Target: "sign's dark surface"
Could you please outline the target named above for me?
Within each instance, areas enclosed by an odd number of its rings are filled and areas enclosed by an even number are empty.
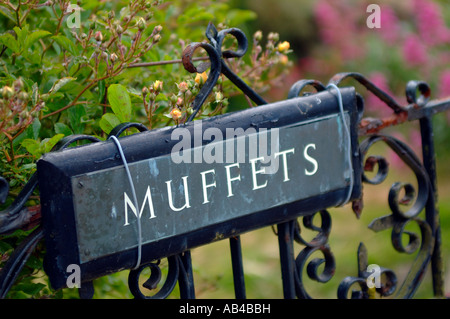
[[[350,177],[360,172],[360,165],[355,124],[357,120],[357,100],[353,89],[342,89],[345,112],[345,119],[352,129],[352,145],[347,144],[336,96],[327,91],[307,97],[292,99],[202,121],[196,121],[185,126],[140,133],[120,139],[136,189],[137,203],[136,207],[123,164],[112,140],[45,155],[38,163],[47,251],[46,268],[55,289],[65,285],[66,267],[70,264],[81,265],[82,279],[89,280],[108,273],[132,267],[136,260],[136,248],[138,244],[138,217],[141,225],[143,263],[166,256],[215,240],[228,237],[259,227],[283,221],[342,203],[351,190],[353,198],[359,196],[360,186],[358,177],[350,190]],[[352,152],[352,162],[348,161],[349,146]]]
[[[341,118],[337,115],[279,129],[279,146],[272,161],[264,165],[264,156],[255,155],[251,157],[247,151],[242,162],[220,163],[176,163],[170,154],[133,163],[129,165],[138,198],[139,214],[142,227],[142,243],[145,244],[171,237],[277,206],[326,193],[349,185],[350,174],[347,159],[348,147],[342,143],[345,139]],[[137,243],[137,212],[124,167],[121,166],[72,177],[73,198],[78,242],[81,263],[135,247]],[[255,133],[235,140],[234,154],[238,153],[238,145],[245,145],[247,150],[251,145],[250,141],[266,139],[269,145],[275,134],[262,139],[262,133]],[[226,141],[220,141],[208,146],[226,152]],[[185,154],[187,159],[195,157],[192,149]],[[271,173],[265,173],[265,168],[272,169]],[[205,145],[197,150],[205,151]]]

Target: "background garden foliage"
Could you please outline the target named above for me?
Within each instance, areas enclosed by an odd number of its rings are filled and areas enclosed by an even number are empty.
[[[326,83],[334,73],[353,71],[362,73],[405,105],[404,89],[408,80],[416,79],[430,82],[434,98],[450,96],[450,8],[447,1],[416,0],[394,1],[346,0],[342,1],[320,0],[248,0],[244,1],[222,0],[146,0],[114,1],[92,0],[0,0],[0,174],[8,180],[11,190],[6,205],[10,204],[34,171],[36,161],[62,138],[72,134],[89,134],[104,140],[113,127],[123,122],[141,122],[150,129],[183,123],[192,111],[190,106],[208,74],[189,74],[180,63],[163,64],[159,62],[180,59],[186,44],[207,40],[204,34],[209,21],[219,28],[239,27],[247,34],[250,44],[249,53],[242,59],[230,61],[231,67],[252,87],[272,101],[286,97],[289,85],[302,78],[314,78]],[[76,290],[51,291],[41,264],[46,246],[41,243],[8,296],[12,298],[59,298],[76,296]],[[213,93],[198,115],[198,119],[253,106],[227,79],[221,77]],[[126,280],[121,277],[108,276],[95,282],[96,293],[103,298],[129,296]],[[26,235],[27,231],[17,231],[0,239],[0,262],[4,263],[14,248]],[[444,146],[450,137],[447,119],[445,115],[435,118],[438,155],[450,154]],[[389,109],[357,85],[359,91],[365,98],[368,115],[384,116]],[[379,3],[381,7],[381,29],[368,29],[366,8],[371,3]],[[417,128],[396,131],[397,136],[417,145]],[[40,205],[37,192],[28,205]],[[223,46],[231,47],[236,44],[230,39]]]

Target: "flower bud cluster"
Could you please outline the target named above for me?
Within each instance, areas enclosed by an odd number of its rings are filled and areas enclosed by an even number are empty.
[[[14,138],[16,134],[23,132],[34,120],[34,119],[39,117],[41,111],[45,106],[44,99],[40,98],[32,102],[31,95],[27,90],[27,87],[22,78],[19,78],[10,85],[4,85],[0,90],[1,97],[0,100],[0,118],[1,122],[0,127],[1,132],[9,137]]]

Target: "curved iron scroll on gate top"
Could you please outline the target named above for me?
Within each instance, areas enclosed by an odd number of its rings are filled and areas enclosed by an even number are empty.
[[[380,265],[381,283],[378,287],[369,287],[371,273],[368,269],[368,251],[363,242],[355,253],[358,272],[341,279],[337,292],[337,298],[370,298],[377,295],[382,297],[411,298],[419,286],[428,267],[432,268],[434,296],[443,298],[443,270],[440,248],[441,244],[436,184],[435,159],[431,118],[434,113],[450,109],[450,100],[430,101],[430,87],[424,82],[412,81],[407,84],[406,91],[408,105],[402,106],[359,73],[342,73],[334,76],[328,83],[338,86],[346,79],[355,80],[376,96],[392,110],[392,115],[383,119],[363,118],[362,98],[358,96],[360,111],[359,126],[360,152],[365,172],[371,172],[376,168],[372,178],[363,173],[363,183],[377,185],[386,180],[389,165],[385,157],[368,155],[373,145],[383,144],[393,151],[413,173],[417,183],[396,182],[390,188],[388,198],[389,213],[374,220],[368,226],[373,232],[390,231],[392,245],[398,253],[417,254],[405,279],[400,282],[395,272]],[[336,263],[329,238],[332,228],[331,215],[326,209],[314,214],[272,226],[278,238],[284,298],[311,298],[304,283],[305,275],[319,283],[326,283],[335,275]],[[241,30],[234,28],[218,31],[211,23],[205,32],[209,42],[195,43],[188,45],[183,54],[182,61],[186,70],[193,73],[210,69],[208,79],[193,102],[193,112],[188,121],[192,121],[213,89],[219,76],[223,74],[257,105],[268,103],[252,89],[227,66],[227,59],[240,58],[246,53],[248,46],[247,38]],[[181,298],[195,298],[195,294],[190,251],[168,258],[165,264],[158,260],[130,271],[128,283],[131,292],[136,298],[166,298],[172,293],[178,283]],[[33,176],[10,207],[0,213],[0,235],[35,225],[35,230],[16,248],[0,272],[0,297],[4,298],[15,281],[37,243],[43,238],[38,212],[29,211],[24,205],[37,186],[37,178]],[[419,121],[422,141],[422,161],[409,146],[394,137],[381,134],[381,129],[409,121]],[[229,239],[236,298],[246,298],[240,238],[236,236]],[[315,80],[300,80],[289,90],[288,99],[309,93],[302,93],[306,87],[313,87],[317,92],[328,90],[327,86]],[[79,140],[99,141],[94,137],[81,135],[64,138],[54,149],[65,148]],[[150,275],[142,287],[154,291],[158,286],[163,286],[151,297],[144,295],[139,281],[144,268],[150,269]],[[208,53],[209,62],[195,66],[193,62],[194,52],[200,48]],[[111,134],[117,136],[130,127],[134,127],[141,131],[147,130],[142,124],[128,123],[115,128]],[[238,49],[222,51],[223,41],[228,35],[237,39]],[[86,282],[79,291],[81,298],[93,297],[93,282]],[[358,219],[363,210],[363,198],[352,202],[352,207]],[[308,241],[302,237],[302,228],[318,233],[313,239]],[[6,198],[9,184],[1,178],[0,196]],[[411,222],[418,226],[418,233],[409,232],[406,227]],[[167,264],[168,269],[164,284],[159,282],[163,279],[161,265]],[[308,259],[315,253],[322,254],[321,258]],[[320,216],[320,226],[315,225],[313,220]],[[293,248],[300,245],[300,252],[296,255]],[[403,237],[408,238],[408,244],[404,243]],[[424,212],[425,218],[419,216]]]

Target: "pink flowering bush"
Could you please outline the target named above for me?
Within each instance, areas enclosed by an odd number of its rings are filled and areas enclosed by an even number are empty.
[[[445,73],[450,70],[450,28],[445,24],[444,6],[430,0],[409,0],[399,3],[395,1],[387,1],[380,5],[381,11],[381,28],[370,29],[366,23],[366,18],[370,15],[365,10],[372,1],[360,1],[356,2],[347,0],[341,1],[320,0],[315,4],[313,13],[320,40],[308,57],[301,59],[299,67],[304,76],[311,76],[326,81],[335,73],[344,71],[357,71],[364,74],[370,78],[374,75],[379,78],[381,73],[386,77],[385,81],[394,92],[401,96],[406,82],[411,79],[418,79],[426,81],[431,85],[436,98],[446,93],[441,79]]]
[[[314,3],[313,15],[318,31],[319,40],[307,57],[301,59],[298,67],[302,78],[314,78],[326,83],[335,74],[341,72],[360,72],[380,88],[392,96],[402,105],[408,105],[404,94],[406,83],[410,80],[425,80],[431,87],[433,99],[450,97],[450,25],[445,21],[450,21],[450,10],[444,1],[422,0],[388,1],[378,3],[381,11],[380,28],[369,28],[366,21],[370,14],[365,11],[373,1],[341,1],[321,0]],[[385,117],[391,114],[391,110],[376,97],[354,82],[348,83],[355,86],[365,99],[365,116]],[[450,138],[448,127],[449,116],[436,116],[435,125],[439,132],[436,136],[436,145],[447,145]],[[402,131],[403,138],[421,147],[412,133],[416,128]],[[437,152],[446,152],[444,147]]]

